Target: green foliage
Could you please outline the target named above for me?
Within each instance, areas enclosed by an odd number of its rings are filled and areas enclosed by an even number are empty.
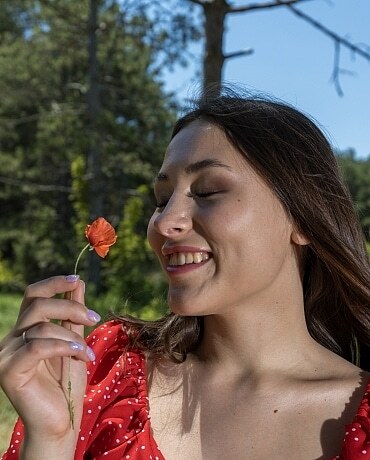
[[[352,197],[356,206],[362,228],[366,239],[370,243],[370,157],[366,159],[356,159],[355,155],[353,151],[348,151],[340,154],[337,158],[345,180],[347,184]]]
[[[0,292],[14,292],[19,291],[23,289],[23,285],[22,280],[19,274],[15,274],[11,269],[6,261],[0,259]]]
[[[88,221],[88,191],[86,181],[84,178],[84,174],[86,169],[86,162],[83,155],[78,155],[71,161],[71,177],[72,181],[71,186],[71,193],[70,198],[73,205],[75,218],[74,216],[75,225],[74,226],[78,242],[83,247],[83,237],[86,224]]]
[[[0,9],[0,92],[2,98],[0,108],[0,204],[2,216],[0,224],[0,288],[22,289],[24,285],[41,278],[72,271],[76,256],[85,243],[84,228],[91,218],[92,184],[98,184],[97,190],[102,200],[101,213],[118,229],[119,238],[109,257],[103,261],[101,296],[90,300],[101,305],[103,311],[125,307],[125,311],[148,317],[156,316],[164,311],[165,282],[146,240],[146,226],[152,207],[148,189],[140,185],[150,183],[161,162],[177,109],[175,100],[164,92],[160,78],[162,69],[179,62],[183,64],[188,41],[199,37],[192,12],[172,1],[170,9],[162,2],[103,0],[99,1],[98,26],[93,36],[97,42],[97,66],[95,76],[91,73],[88,44],[93,35],[88,23],[90,1],[11,0]],[[341,155],[340,161],[358,208],[362,225],[368,237],[370,228],[369,161],[356,161],[353,155]],[[95,124],[90,123],[93,113],[89,104],[93,79],[97,82],[99,105]],[[95,142],[99,152],[100,178],[91,173],[91,147]],[[85,275],[91,259],[92,255],[82,260],[81,275]],[[93,294],[92,286],[88,286],[88,294]]]
[[[5,336],[14,325],[16,321],[18,314],[22,297],[18,294],[9,294],[1,293],[0,296],[1,309],[0,326],[0,340]]]
[[[183,59],[186,44],[196,36],[196,29],[191,26],[191,16],[176,7],[169,9],[158,2],[149,7],[146,1],[100,1],[97,31],[88,27],[90,1],[61,0],[57,2],[35,0],[13,0],[0,9],[0,91],[2,98],[0,109],[0,159],[2,166],[0,176],[0,205],[2,212],[0,227],[0,253],[6,267],[11,267],[12,275],[24,284],[52,275],[71,272],[76,256],[84,243],[84,229],[91,216],[91,184],[99,182],[90,169],[89,149],[95,142],[101,154],[99,192],[103,203],[101,213],[115,226],[122,221],[126,226],[134,217],[136,209],[127,208],[128,217],[123,215],[125,203],[130,202],[131,207],[139,206],[129,200],[139,185],[151,182],[154,172],[158,170],[177,110],[175,100],[163,91],[160,75],[164,65],[171,65]],[[137,257],[123,255],[134,280],[129,282],[125,264],[120,262],[120,257],[111,258],[109,263],[117,264],[110,275],[124,281],[113,291],[124,298],[131,297],[136,289],[142,292],[160,286],[148,248],[141,249],[144,224],[135,220],[140,236],[136,238],[134,229],[128,227],[123,238],[130,251],[137,251]],[[96,123],[92,129],[89,101],[93,79],[97,81],[100,104]],[[97,42],[97,67],[95,76],[91,72],[88,44],[93,35]],[[147,295],[137,301],[143,306],[153,304],[153,310],[158,304]],[[85,258],[81,268],[83,275],[90,258]],[[112,281],[102,287],[103,292],[113,285]],[[148,219],[146,213],[142,213],[142,219]],[[140,277],[145,273],[145,283]]]
[[[146,226],[142,224],[153,206],[149,197],[149,188],[145,184],[137,188],[135,194],[128,199],[124,207],[123,218],[119,225],[117,236],[117,242],[111,249],[108,262],[104,264],[104,272],[107,286],[111,295],[120,300],[121,305],[118,304],[116,309],[147,319],[151,319],[165,313],[166,284],[164,278],[159,272],[157,262],[153,253],[148,244],[146,237]]]
[[[7,265],[5,261],[1,261],[0,259],[0,285],[11,282],[13,278],[13,275],[11,271]]]

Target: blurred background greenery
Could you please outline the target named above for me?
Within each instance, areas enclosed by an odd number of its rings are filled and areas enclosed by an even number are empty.
[[[85,244],[84,227],[101,214],[117,229],[118,239],[105,261],[92,254],[83,258],[80,265],[80,274],[87,282],[87,305],[97,310],[105,317],[110,309],[150,319],[156,318],[165,312],[166,285],[146,240],[146,224],[154,208],[150,184],[159,166],[170,135],[172,125],[181,109],[178,99],[164,90],[162,71],[178,64],[185,65],[191,56],[186,50],[190,42],[201,38],[200,23],[195,17],[189,1],[187,8],[170,8],[160,1],[46,0],[14,0],[7,2],[0,0],[0,210],[0,337],[4,336],[15,321],[22,292],[27,284],[51,275],[71,273],[77,255]],[[354,150],[338,153],[338,160],[358,210],[360,220],[370,248],[370,158],[357,159]],[[0,391],[0,451],[5,449],[16,414]]]
[[[80,274],[87,281],[88,295],[104,310],[124,306],[125,310],[150,318],[164,312],[165,284],[146,242],[146,224],[155,205],[149,185],[160,165],[179,106],[174,96],[164,92],[160,76],[162,68],[184,59],[183,49],[191,38],[197,35],[185,16],[158,6],[148,11],[148,2],[82,1],[52,1],[16,0],[0,4],[0,30],[0,205],[2,218],[0,224],[0,292],[21,292],[25,285],[42,278],[72,272],[77,254],[85,244],[84,227],[98,216],[103,216],[118,229],[118,241],[105,262],[91,253],[80,262]]]

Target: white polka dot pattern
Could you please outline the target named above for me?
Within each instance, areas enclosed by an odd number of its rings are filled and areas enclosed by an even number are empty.
[[[165,460],[151,433],[146,381],[146,366],[144,354],[137,350],[129,349],[127,336],[122,325],[114,320],[99,326],[89,337],[86,342],[93,348],[97,359],[87,367],[88,383],[84,400],[84,413],[75,454],[75,460],[120,460],[124,459],[137,460]],[[341,453],[331,460],[370,460],[370,381],[356,416],[352,424],[347,425]],[[18,460],[20,443],[23,437],[23,425],[19,419],[13,431],[9,448],[0,460]]]
[[[105,459],[114,460],[128,459],[135,460],[165,460],[153,439],[150,423],[145,371],[146,367],[144,354],[137,350],[131,350],[128,346],[128,338],[121,323],[111,321],[100,326],[91,334],[87,340],[88,345],[94,349],[96,360],[88,366],[88,383],[84,400],[84,412],[76,449],[75,460],[101,460]],[[18,460],[19,444],[23,436],[23,427],[21,421],[17,421],[9,449],[0,460]]]
[[[338,459],[339,460],[370,460],[370,381],[369,381],[361,403],[354,420],[352,423],[346,426],[345,434],[341,454],[336,456],[332,460]]]

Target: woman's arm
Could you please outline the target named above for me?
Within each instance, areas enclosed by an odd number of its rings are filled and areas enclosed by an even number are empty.
[[[81,421],[83,397],[86,385],[86,362],[94,359],[93,352],[87,347],[83,336],[84,326],[91,326],[99,320],[99,316],[84,306],[84,284],[76,278],[59,276],[51,278],[29,286],[25,292],[16,324],[6,337],[0,343],[0,384],[21,418],[24,428],[24,436],[20,455],[21,459],[73,458],[79,426]],[[72,386],[71,396],[74,406],[75,429],[71,427],[70,415],[67,403],[68,397],[68,382],[69,378]],[[72,293],[73,300],[57,298],[55,296],[67,292]]]

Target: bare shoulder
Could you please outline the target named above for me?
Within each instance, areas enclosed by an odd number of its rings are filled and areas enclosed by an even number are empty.
[[[370,378],[370,373],[363,370],[359,367],[334,353],[321,347],[322,353],[318,355],[319,359],[317,363],[317,371],[319,378],[322,377],[323,382],[327,381],[330,385],[344,390],[364,386]]]
[[[349,390],[365,388],[370,379],[370,373],[363,370],[357,366],[338,356],[330,352],[330,358],[323,361],[323,366],[327,375],[327,381],[336,388],[341,389],[345,392]]]
[[[353,421],[366,391],[370,384],[370,373],[363,370],[342,358],[330,352],[324,358],[320,368],[312,374],[312,379],[308,379],[308,384],[312,389],[311,395],[317,398],[318,405],[312,404],[316,407],[317,415],[322,414],[323,418],[332,417],[338,421],[341,426]]]
[[[291,458],[292,445],[302,453],[301,458],[331,458],[338,454],[345,434],[345,426],[353,422],[370,380],[370,374],[332,353],[323,351],[316,359],[290,374],[269,373],[267,383],[258,389],[250,379],[234,380],[228,379],[225,385],[207,378],[208,374],[191,355],[184,363],[177,364],[163,358],[157,359],[148,358],[147,362],[152,430],[166,458],[178,458],[178,451],[186,453],[186,458],[203,458],[201,446],[207,445],[212,455],[208,458],[218,458],[218,439],[228,440],[228,449],[240,449],[233,458],[243,458],[244,453],[253,446],[254,458],[275,458],[274,453],[278,450],[281,454],[280,458]],[[260,433],[267,420],[273,436],[261,439]]]

